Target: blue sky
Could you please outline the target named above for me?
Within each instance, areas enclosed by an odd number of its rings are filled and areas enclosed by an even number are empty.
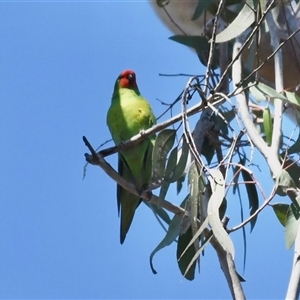
[[[191,283],[183,279],[177,267],[175,244],[159,252],[154,258],[154,265],[159,274],[153,275],[149,266],[149,255],[163,237],[164,233],[148,208],[140,205],[124,245],[119,245],[119,223],[116,200],[116,185],[99,167],[88,166],[86,179],[82,180],[84,161],[84,153],[88,151],[81,140],[84,134],[95,147],[111,138],[106,123],[106,113],[108,109],[115,79],[127,67],[136,71],[140,92],[151,102],[155,114],[159,115],[165,108],[156,99],[171,103],[186,85],[187,77],[160,77],[159,73],[176,74],[180,73],[199,74],[204,72],[194,52],[167,39],[172,35],[160,22],[146,1],[44,2],[10,2],[0,2],[0,95],[1,161],[0,234],[0,298],[211,298],[229,298],[230,294],[213,249],[209,245],[202,260],[201,274]],[[292,262],[292,251],[286,251],[284,243],[284,231],[270,208],[263,212],[253,233],[248,234],[247,263],[244,275],[247,282],[243,284],[247,298],[284,298]],[[232,234],[236,249],[236,261],[239,273],[243,274],[243,259],[242,236],[239,232]],[[179,204],[187,192],[185,186],[178,198],[172,189],[167,199]],[[232,220],[238,220],[239,206],[237,199],[232,199],[231,204]],[[107,159],[116,168],[116,155]],[[268,170],[262,176],[269,176]]]

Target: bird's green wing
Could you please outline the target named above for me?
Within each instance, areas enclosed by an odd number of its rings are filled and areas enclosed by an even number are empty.
[[[135,212],[136,208],[138,207],[142,200],[139,196],[134,195],[119,185],[117,185],[117,194],[118,212],[121,218],[120,223],[120,241],[123,245],[127,233],[131,225]],[[118,171],[121,176],[128,182],[133,182],[134,179],[131,170],[130,170],[126,161],[121,154],[119,154],[118,163]]]

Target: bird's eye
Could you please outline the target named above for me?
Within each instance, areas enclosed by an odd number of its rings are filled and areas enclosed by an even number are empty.
[[[132,74],[128,74],[128,79],[129,81],[133,80],[133,75]]]

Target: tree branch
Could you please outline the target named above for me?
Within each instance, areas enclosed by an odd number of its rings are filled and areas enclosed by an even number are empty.
[[[286,299],[298,299],[299,295],[300,281],[300,259],[299,252],[298,252],[300,248],[300,231],[298,227],[297,237],[296,235],[295,244],[295,251],[294,255],[292,272],[291,274],[287,292],[286,297]]]
[[[158,197],[154,195],[149,191],[145,191],[141,194],[139,194],[134,185],[128,182],[123,178],[112,168],[110,164],[106,162],[104,158],[100,153],[96,153],[86,137],[83,137],[84,142],[92,154],[93,155],[85,154],[86,160],[102,168],[106,174],[120,185],[125,189],[136,195],[140,196],[146,201],[148,201],[156,205],[160,204],[164,208],[169,211],[175,214],[184,218],[188,217],[188,213],[184,209],[173,204],[165,200],[160,201]],[[235,299],[242,300],[246,297],[242,297],[243,291],[236,271],[234,262],[231,256],[229,256],[225,250],[213,235],[210,242],[213,247],[217,253],[221,267],[227,280],[232,296]],[[206,228],[204,231],[205,236],[209,236],[210,230]]]

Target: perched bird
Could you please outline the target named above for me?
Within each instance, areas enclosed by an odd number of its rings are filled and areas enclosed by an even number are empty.
[[[150,105],[146,99],[142,97],[138,88],[136,81],[136,74],[131,70],[126,70],[118,76],[115,84],[110,107],[107,114],[107,123],[113,139],[116,145],[122,143],[138,133],[151,127],[156,123],[156,119],[153,113]],[[118,155],[118,170],[120,175],[129,182],[135,185],[136,189],[140,193],[147,188],[151,178],[152,162],[152,153],[155,135],[153,135],[134,146],[120,151]],[[120,241],[122,245],[132,222],[136,208],[138,207],[142,200],[139,196],[134,195],[118,185],[117,192],[118,212],[121,213],[120,228]]]

